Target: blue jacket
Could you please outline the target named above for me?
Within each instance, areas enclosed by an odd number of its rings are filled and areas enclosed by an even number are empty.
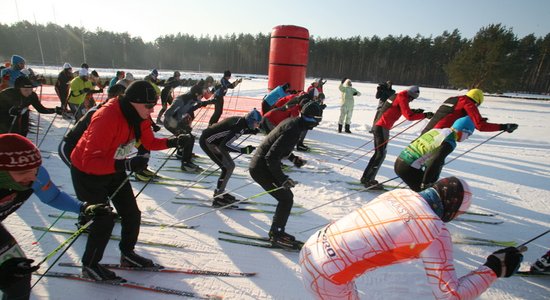
[[[269,104],[271,106],[273,106],[277,101],[279,99],[288,95],[290,94],[288,92],[287,94],[284,90],[282,85],[281,85],[272,90],[272,91],[265,96],[263,100]]]

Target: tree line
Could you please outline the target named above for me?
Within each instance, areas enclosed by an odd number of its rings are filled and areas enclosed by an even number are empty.
[[[463,38],[458,30],[446,31],[437,37],[407,36],[332,38],[311,37],[307,73],[311,77],[338,78],[348,77],[356,81],[381,82],[390,80],[397,84],[408,85],[412,84],[445,88],[480,88],[488,92],[512,92],[550,93],[550,33],[543,37],[537,37],[532,34],[519,38],[508,28],[500,24],[492,24],[480,29],[472,39]],[[94,33],[81,27],[61,26],[55,24],[37,25],[24,21],[10,25],[0,24],[0,58],[6,60],[13,54],[21,55],[33,64],[62,65],[66,60],[76,66],[85,60],[92,67],[150,69],[154,68],[211,72],[221,72],[228,68],[235,73],[268,74],[270,34],[236,34],[221,36],[196,36],[184,33],[160,36],[153,42],[145,42],[139,37],[133,37],[127,33],[116,33],[97,29]]]

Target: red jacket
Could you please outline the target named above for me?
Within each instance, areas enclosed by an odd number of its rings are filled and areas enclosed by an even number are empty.
[[[471,118],[476,128],[480,131],[498,131],[502,130],[500,124],[490,123],[484,121],[477,107],[475,102],[467,96],[463,95],[458,97],[457,103],[454,108],[454,111],[443,118],[433,127],[436,128],[450,128],[456,120],[467,115]]]
[[[279,99],[276,102],[273,106],[273,108],[277,108],[281,107],[285,105],[291,100],[296,97],[298,96],[293,94],[292,94],[287,96],[286,96]]]
[[[71,155],[71,161],[73,166],[85,173],[95,175],[105,175],[115,173],[115,153],[122,147],[126,145],[134,146],[135,141],[134,130],[129,124],[121,110],[118,98],[110,101],[99,109],[92,118],[90,125],[79,140]],[[163,139],[155,138],[151,126],[151,121],[148,119],[142,121],[140,125],[141,129],[141,136],[140,143],[148,150],[160,150],[167,149],[167,139]]]
[[[274,126],[276,126],[283,121],[288,118],[294,117],[298,117],[300,114],[301,106],[298,104],[290,107],[285,110],[282,110],[278,108],[275,108],[266,113],[263,117],[268,119],[270,123]]]
[[[394,123],[403,115],[406,119],[410,121],[415,120],[420,120],[424,118],[424,113],[413,113],[409,106],[409,98],[407,90],[402,90],[404,91],[399,92],[393,102],[391,107],[385,111],[378,121],[375,125],[383,127],[389,130],[393,127]]]

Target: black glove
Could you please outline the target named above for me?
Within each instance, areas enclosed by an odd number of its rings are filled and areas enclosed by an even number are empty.
[[[115,169],[120,172],[128,171],[133,172],[139,172],[145,169],[146,169],[149,159],[148,157],[139,155],[129,159],[115,160]]]
[[[253,151],[257,148],[251,145],[249,145],[243,148],[241,148],[241,154],[249,154],[253,152]]]
[[[63,111],[63,109],[61,107],[57,106],[55,108],[55,113],[59,115],[62,115]]]
[[[154,132],[157,132],[161,130],[161,127],[154,123],[151,123],[152,129]]]
[[[357,96],[357,94],[359,93],[355,92],[354,91],[353,96]]]
[[[427,119],[431,119],[434,115],[434,113],[432,112],[425,112],[423,113],[425,118]]]
[[[510,123],[506,123],[508,124],[501,124],[501,130],[503,130],[509,133],[511,133],[517,129],[518,128],[518,124]]]
[[[176,137],[173,137],[169,139],[168,138],[167,145],[170,148],[178,147],[176,148],[183,148],[191,137],[189,134],[181,134]]]
[[[107,204],[87,204],[86,202],[82,205],[81,210],[81,214],[82,214],[89,217],[98,216],[103,216],[111,214],[113,210],[112,207]]]
[[[15,257],[7,260],[0,265],[0,282],[4,285],[10,282],[15,282],[24,277],[39,269],[39,266],[31,266],[34,260],[21,257]]]
[[[412,109],[412,112],[415,113],[424,113],[424,110],[422,109]]]
[[[482,121],[487,122],[489,119],[485,117],[484,118],[483,116]]]
[[[320,107],[323,111],[327,106],[326,104],[321,104]]]
[[[523,259],[523,256],[519,250],[515,247],[509,247],[507,248],[501,249],[491,254],[487,259],[484,265],[492,269],[495,273],[497,277],[510,277],[518,270],[521,263]]]
[[[297,167],[300,168],[304,165],[305,165],[307,161],[300,158],[301,157],[295,156],[294,157],[292,160],[293,164]]]
[[[288,178],[280,185],[286,189],[289,189],[296,186],[297,182],[288,177]]]
[[[14,106],[9,109],[9,115],[12,116],[17,116],[21,114],[21,108]]]

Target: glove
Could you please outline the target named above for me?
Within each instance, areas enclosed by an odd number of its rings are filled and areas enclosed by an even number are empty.
[[[126,171],[133,172],[139,172],[145,169],[146,169],[148,162],[149,158],[145,156],[138,155],[129,159],[115,160],[115,170],[122,172]]]
[[[305,165],[307,161],[300,158],[301,157],[295,156],[292,160],[293,164],[297,167],[300,168],[304,165]]]
[[[321,104],[320,107],[323,111],[327,106],[326,104]]]
[[[63,109],[61,107],[57,106],[55,108],[55,113],[59,115],[62,115],[63,111]]]
[[[519,250],[515,247],[509,247],[507,248],[501,249],[491,254],[487,259],[484,265],[492,269],[495,273],[497,277],[510,277],[518,270],[521,263],[523,259],[523,256]]]
[[[21,257],[15,257],[7,260],[0,265],[0,282],[2,282],[2,285],[6,284],[9,282],[15,282],[24,277],[39,269],[39,266],[31,266],[34,260]]]
[[[150,123],[153,125],[151,125],[154,132],[157,132],[161,130],[161,127],[154,123]]]
[[[21,114],[21,108],[14,106],[9,109],[9,115],[12,116],[17,116]]]
[[[506,123],[508,124],[501,124],[501,130],[503,130],[509,133],[511,133],[517,129],[518,128],[518,124],[510,123]]]
[[[282,184],[281,186],[285,188],[285,189],[289,189],[296,186],[297,182],[288,177]]]
[[[434,115],[434,113],[432,112],[425,112],[423,113],[425,118],[427,119],[431,119]]]
[[[353,96],[357,96],[357,94],[359,93],[355,92],[354,91]]]
[[[181,134],[176,137],[173,137],[169,139],[168,138],[167,145],[170,148],[178,147],[176,148],[182,148],[186,145],[188,141],[191,137],[189,134]]]
[[[253,151],[257,148],[251,145],[249,145],[243,148],[241,148],[241,154],[249,154],[253,152]]]
[[[82,94],[87,93],[89,93],[91,90],[89,88],[85,88],[79,92]]]
[[[485,117],[484,118],[483,116],[482,121],[487,122],[489,119]]]
[[[88,217],[99,216],[103,216],[111,214],[112,214],[113,208],[107,204],[87,204],[86,202],[82,205],[81,209],[81,213]]]
[[[412,109],[413,113],[424,113],[424,110],[422,109]]]

